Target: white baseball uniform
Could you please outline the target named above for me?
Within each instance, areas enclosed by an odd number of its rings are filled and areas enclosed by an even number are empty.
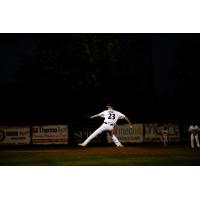
[[[167,129],[163,129],[162,131],[163,139],[164,147],[166,147],[168,143],[168,130]]]
[[[198,133],[200,130],[199,126],[195,125],[191,125],[189,128],[189,130],[188,130],[191,134],[191,147],[194,148],[194,140],[196,140],[197,147],[199,148],[200,146],[198,137]]]
[[[99,117],[104,118],[104,121],[102,125],[95,131],[85,140],[83,144],[86,145],[94,138],[98,135],[102,133],[103,132],[107,131],[111,132],[111,135],[112,139],[116,145],[117,146],[121,146],[121,144],[120,142],[114,134],[113,131],[114,131],[114,127],[119,119],[124,119],[125,117],[125,115],[117,111],[113,110],[105,110],[99,114]]]

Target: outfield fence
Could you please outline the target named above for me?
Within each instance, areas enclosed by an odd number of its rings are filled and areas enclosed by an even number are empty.
[[[69,130],[67,125],[60,124],[56,125],[52,125],[30,126],[0,126],[0,146],[11,145],[73,145],[77,145],[77,143],[83,142],[97,127],[82,128],[74,127],[70,127]],[[168,130],[169,142],[177,143],[183,140],[189,140],[189,135],[188,130],[189,124],[181,125],[177,123],[139,123],[134,125],[132,129],[126,125],[117,125],[114,132],[117,137],[122,143],[157,143],[162,142],[162,131],[165,126]],[[105,134],[101,134],[92,140],[92,144],[109,144],[113,142],[109,133]]]

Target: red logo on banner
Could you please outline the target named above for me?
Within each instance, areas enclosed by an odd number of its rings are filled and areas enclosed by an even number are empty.
[[[38,128],[32,128],[32,132],[38,133],[36,132],[38,132]]]

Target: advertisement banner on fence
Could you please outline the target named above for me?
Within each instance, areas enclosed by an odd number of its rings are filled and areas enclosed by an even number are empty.
[[[31,139],[30,132],[30,127],[9,127],[3,126],[1,127],[0,128],[0,145],[21,145],[30,144]]]
[[[114,133],[119,140],[120,142],[125,143],[142,143],[143,141],[143,124],[135,124],[134,123],[133,128],[131,128],[127,125],[120,125],[116,126]],[[107,134],[107,137],[108,143],[112,143],[113,142],[110,136],[110,134]]]
[[[44,126],[33,126],[32,129],[32,144],[45,144],[43,145],[50,144],[68,144],[68,129],[67,125],[48,125]]]
[[[93,130],[92,128],[90,129],[75,130],[73,131],[74,137],[74,142],[78,144],[79,143],[81,143],[85,141],[95,130],[95,127]],[[101,143],[107,142],[106,135],[107,134],[103,133],[101,134],[100,134],[91,141],[91,143],[96,143],[94,144]]]
[[[152,124],[144,124],[144,141],[147,142],[161,142],[163,141],[162,134],[162,130],[166,127],[168,131],[168,138],[169,142],[179,142],[180,140],[180,133],[179,126],[178,124],[166,123],[164,124],[154,123]]]

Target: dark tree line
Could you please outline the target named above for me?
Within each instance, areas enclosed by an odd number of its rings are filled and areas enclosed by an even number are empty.
[[[92,113],[101,111],[108,102],[112,102],[118,109],[128,113],[130,115],[138,110],[138,105],[143,106],[151,104],[151,96],[152,92],[151,81],[151,73],[152,69],[151,62],[151,41],[149,35],[139,35],[134,37],[126,38],[130,35],[118,34],[35,34],[36,47],[31,55],[23,58],[20,62],[20,67],[17,73],[17,80],[15,88],[19,94],[19,110],[23,109],[27,112],[34,113],[36,118],[37,115],[55,119],[76,120],[82,119]],[[148,101],[145,100],[148,96]]]
[[[1,112],[4,116],[4,120],[9,121],[12,115],[14,121],[18,115],[19,121],[40,122],[78,122],[83,123],[88,120],[88,115],[101,111],[108,102],[113,103],[117,109],[129,115],[132,120],[147,121],[165,119],[182,119],[191,114],[190,105],[197,106],[200,99],[197,94],[199,85],[198,75],[200,48],[200,39],[197,37],[189,37],[177,50],[174,58],[175,66],[171,73],[171,78],[177,81],[178,86],[176,93],[171,97],[166,97],[164,103],[160,102],[154,87],[154,69],[152,65],[152,34],[32,34],[31,36],[35,43],[35,47],[31,53],[23,57],[19,62],[19,67],[16,74],[16,80],[14,84],[6,85],[0,83],[2,94]],[[193,116],[198,118],[198,112],[194,111]]]

